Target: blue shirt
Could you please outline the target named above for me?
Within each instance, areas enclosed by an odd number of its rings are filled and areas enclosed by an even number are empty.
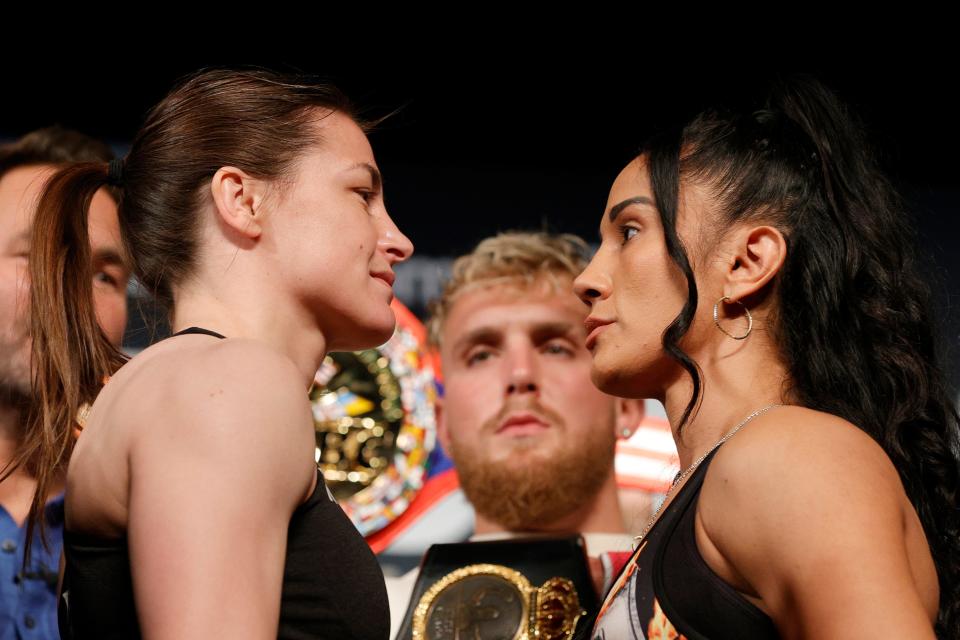
[[[45,510],[46,522],[46,537],[49,549],[45,548],[40,538],[39,528],[35,528],[31,550],[31,561],[23,572],[23,551],[26,539],[26,524],[19,527],[5,509],[0,505],[0,640],[59,640],[57,617],[57,583],[62,545],[64,514],[64,504],[62,495],[47,503]]]

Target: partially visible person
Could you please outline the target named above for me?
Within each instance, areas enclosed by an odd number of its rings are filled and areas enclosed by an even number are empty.
[[[31,417],[32,437],[43,461],[32,516],[47,485],[68,460],[74,416],[87,403],[92,403],[83,433],[70,454],[66,482],[65,563],[61,632],[74,638],[145,637],[156,639],[388,638],[389,618],[382,573],[372,552],[326,488],[315,461],[315,432],[308,391],[327,352],[368,348],[386,341],[394,331],[393,266],[410,256],[414,247],[391,220],[384,203],[381,175],[363,125],[339,90],[310,78],[258,69],[207,69],[186,77],[149,113],[123,160],[73,165],[57,172],[48,182],[37,208],[30,265],[33,362],[41,409]],[[87,241],[83,203],[108,183],[118,188],[121,235],[138,280],[169,310],[173,335],[126,360],[98,329],[83,260]]]
[[[28,412],[31,408],[29,285],[30,234],[37,202],[45,182],[58,168],[73,162],[110,161],[114,156],[107,145],[72,130],[54,126],[31,132],[14,142],[0,146],[0,479],[0,640],[27,638],[58,639],[56,611],[57,605],[56,587],[62,539],[63,511],[63,476],[56,475],[44,495],[45,540],[33,531],[29,561],[24,562],[28,529],[26,522],[36,488],[36,461],[29,459],[19,465],[10,465],[20,452]],[[129,272],[121,244],[116,199],[108,188],[97,191],[90,204],[88,227],[93,264],[92,283],[97,319],[109,342],[119,348],[126,322],[126,290]]]
[[[631,434],[643,417],[642,402],[620,400],[600,392],[589,382],[590,358],[585,348],[584,310],[572,290],[573,279],[585,265],[587,246],[573,235],[553,236],[543,233],[505,233],[482,241],[471,254],[458,259],[429,325],[431,340],[440,350],[445,392],[438,402],[438,438],[455,463],[463,489],[476,511],[475,535],[484,536],[515,532],[559,532],[584,531],[622,534],[626,532],[618,501],[613,465],[616,441]]]
[[[814,79],[801,77],[778,81],[765,97],[751,104],[705,111],[681,128],[655,137],[615,180],[600,221],[601,247],[576,282],[577,293],[589,307],[587,346],[593,355],[592,379],[609,394],[660,399],[666,407],[683,468],[664,506],[648,524],[636,551],[607,597],[591,636],[599,640],[641,637],[736,638],[934,638],[960,635],[960,515],[958,511],[957,414],[939,366],[927,276],[921,267],[908,217],[866,143],[861,128],[835,96]]]
[[[614,457],[617,440],[629,438],[643,419],[643,400],[620,400],[598,391],[590,381],[590,356],[585,347],[584,308],[572,291],[573,280],[587,263],[588,248],[576,236],[541,233],[509,232],[482,240],[472,252],[457,259],[440,298],[434,303],[428,327],[430,342],[439,349],[445,390],[437,405],[438,438],[453,460],[462,489],[475,510],[474,541],[547,534],[584,534],[590,556],[605,558],[607,579],[613,572],[608,552],[629,552],[631,542],[618,501]],[[417,571],[388,581],[394,636],[407,609]],[[594,563],[599,588],[603,589],[603,563]]]

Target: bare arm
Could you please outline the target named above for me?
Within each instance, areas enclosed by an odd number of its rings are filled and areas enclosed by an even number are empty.
[[[312,421],[305,390],[294,366],[257,345],[230,340],[209,351],[208,356],[186,368],[172,395],[169,415],[152,430],[142,430],[131,449],[128,537],[137,612],[145,639],[276,638],[288,522],[294,509],[308,494],[315,476]]]
[[[795,408],[783,411],[735,437],[721,450],[708,473],[698,511],[697,542],[711,568],[741,591],[756,596],[755,601],[768,612],[785,638],[934,638],[931,620],[936,610],[936,574],[924,541],[918,545],[915,534],[919,523],[905,495],[898,474],[880,447],[855,427],[832,416]]]

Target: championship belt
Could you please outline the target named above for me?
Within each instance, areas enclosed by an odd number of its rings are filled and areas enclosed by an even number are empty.
[[[536,538],[521,540],[433,545],[424,558],[410,604],[397,637],[406,640],[452,640],[462,638],[481,640],[571,640],[578,628],[578,623],[597,607],[597,599],[591,579],[582,536],[555,539]]]
[[[359,352],[330,353],[315,376],[315,384],[310,393],[316,434],[315,458],[328,487],[363,536],[369,536],[382,529],[404,512],[423,485],[428,459],[436,440],[435,412],[436,376],[432,359],[425,345],[425,330],[413,314],[396,300],[391,304],[398,319],[394,337],[380,347]]]

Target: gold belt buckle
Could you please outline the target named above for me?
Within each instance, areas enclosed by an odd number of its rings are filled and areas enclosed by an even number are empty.
[[[523,574],[505,566],[490,564],[474,564],[451,572],[431,586],[420,599],[413,616],[412,635],[414,640],[453,640],[469,638],[475,640],[571,640],[579,618],[587,613],[581,609],[574,582],[562,577],[549,578],[541,587],[533,587]]]

